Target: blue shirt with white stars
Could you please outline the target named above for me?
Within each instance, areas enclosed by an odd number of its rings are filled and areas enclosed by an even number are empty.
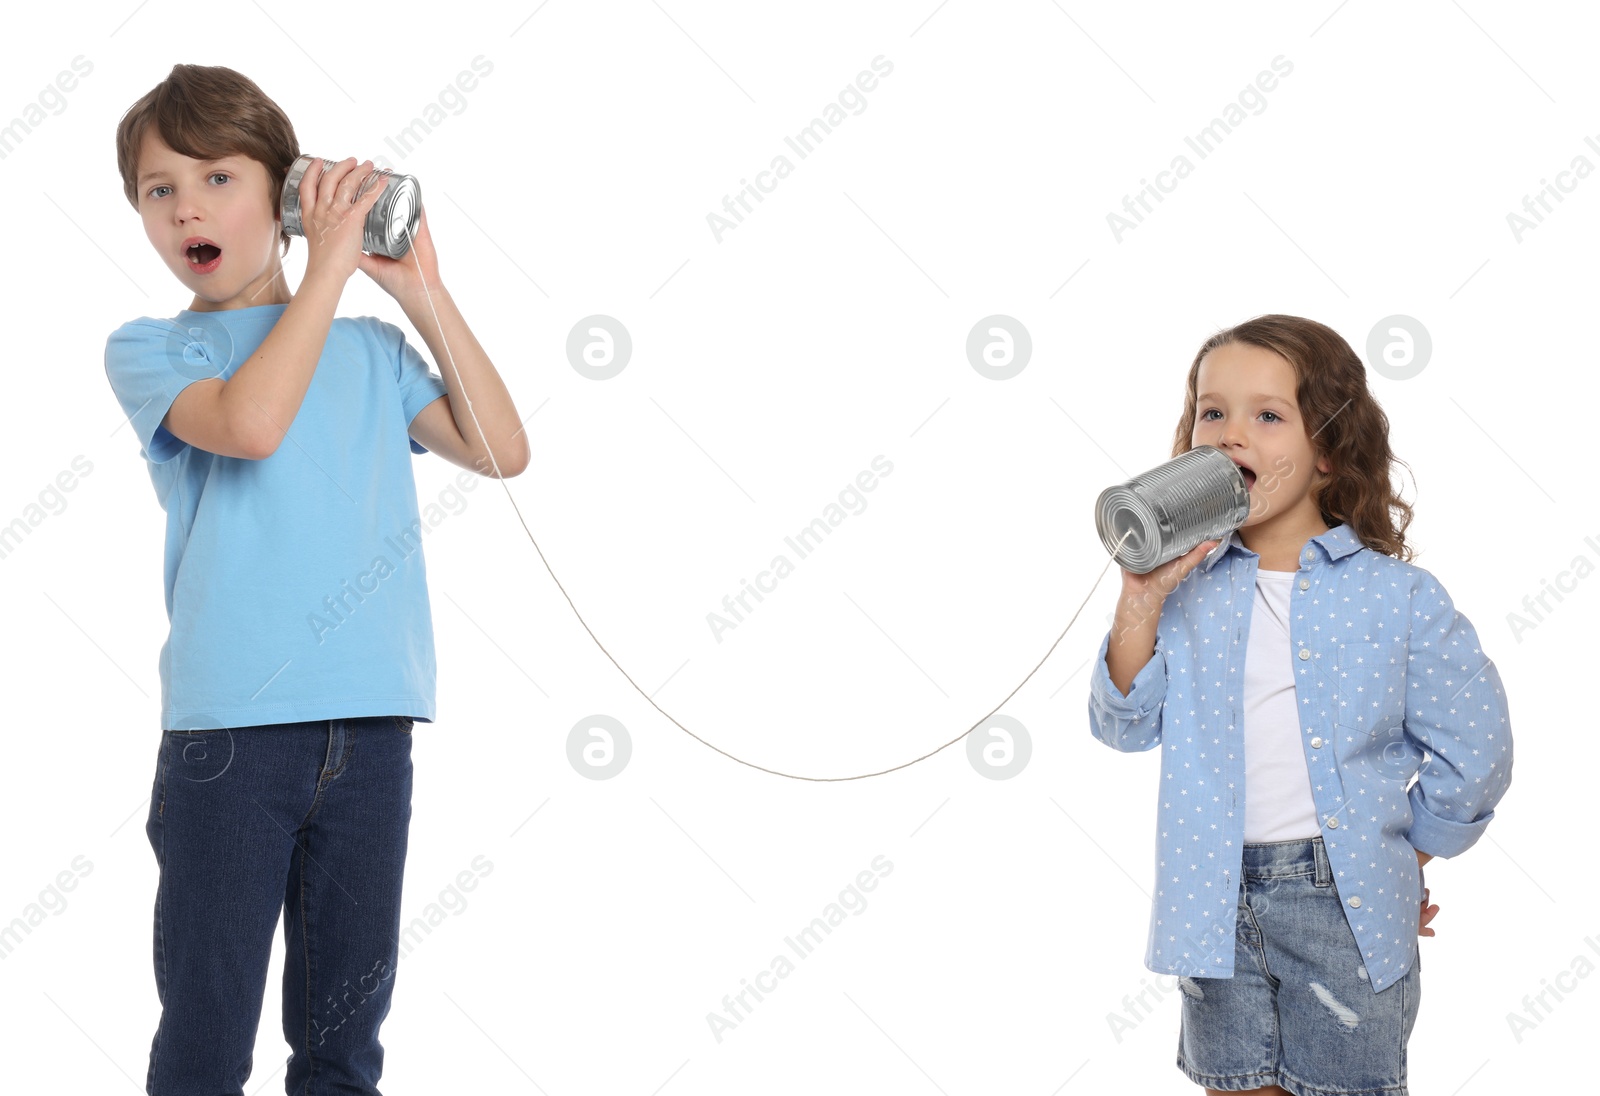
[[[1470,624],[1432,573],[1364,546],[1347,523],[1308,540],[1299,556],[1290,611],[1291,665],[1313,800],[1340,902],[1375,993],[1404,977],[1414,956],[1423,885],[1415,851],[1452,858],[1478,841],[1510,783],[1513,753],[1508,707],[1500,676]],[[1233,531],[1162,603],[1153,657],[1137,674],[1127,697],[1111,682],[1106,659],[1111,632],[1102,637],[1087,704],[1093,736],[1120,752],[1161,749],[1153,896],[1145,964],[1151,971],[1198,977],[1232,977],[1244,825],[1243,682],[1259,557]]]

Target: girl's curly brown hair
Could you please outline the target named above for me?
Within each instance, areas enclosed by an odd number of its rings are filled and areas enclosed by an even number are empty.
[[[117,160],[126,197],[135,210],[139,209],[136,175],[144,135],[152,126],[163,142],[176,153],[196,159],[215,159],[238,154],[260,162],[266,168],[272,211],[277,212],[285,177],[300,153],[293,125],[280,107],[249,78],[227,67],[175,64],[168,76],[132,105],[119,121],[116,133]],[[288,252],[290,235],[280,229],[280,257]]]
[[[1338,333],[1315,320],[1269,313],[1213,334],[1199,349],[1188,373],[1184,410],[1174,433],[1173,458],[1190,450],[1197,411],[1197,377],[1203,359],[1211,350],[1235,342],[1270,350],[1289,362],[1296,374],[1296,400],[1316,454],[1328,457],[1333,471],[1326,475],[1315,470],[1311,492],[1328,527],[1348,523],[1365,546],[1408,563],[1416,555],[1403,536],[1413,517],[1413,508],[1395,491],[1390,478],[1390,465],[1401,462],[1389,449],[1387,416],[1367,387],[1364,362]]]

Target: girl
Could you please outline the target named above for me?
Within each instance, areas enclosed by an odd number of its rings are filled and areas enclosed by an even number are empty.
[[[1203,344],[1190,369],[1172,456],[1200,445],[1215,445],[1241,466],[1250,494],[1250,514],[1239,528],[1141,576],[1126,571],[1114,624],[1101,645],[1089,692],[1090,729],[1104,744],[1129,753],[1162,746],[1154,890],[1145,963],[1150,970],[1178,975],[1182,1003],[1177,1067],[1208,1092],[1406,1095],[1406,1046],[1420,1002],[1419,934],[1434,935],[1421,866],[1434,856],[1454,857],[1478,840],[1510,782],[1512,754],[1508,709],[1498,672],[1481,649],[1475,629],[1403,541],[1412,509],[1392,491],[1386,416],[1366,387],[1363,363],[1336,331],[1304,318],[1270,314],[1218,333]]]

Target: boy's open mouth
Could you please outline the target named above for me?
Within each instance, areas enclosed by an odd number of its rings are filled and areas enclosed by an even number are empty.
[[[208,267],[222,257],[222,249],[212,243],[198,243],[184,253],[189,261],[189,266],[196,267]]]

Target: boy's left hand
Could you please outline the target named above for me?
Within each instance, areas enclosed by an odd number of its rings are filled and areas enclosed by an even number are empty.
[[[425,292],[436,292],[440,286],[436,254],[428,227],[426,209],[422,209],[417,230],[405,255],[398,259],[363,252],[358,259],[358,268],[370,277],[387,293],[398,300],[421,298]]]

